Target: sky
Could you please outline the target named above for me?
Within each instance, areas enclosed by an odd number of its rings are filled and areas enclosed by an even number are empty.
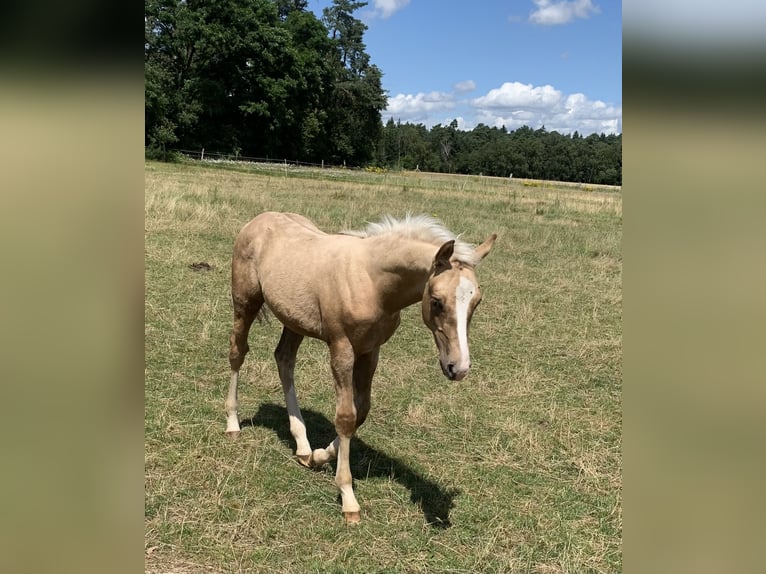
[[[446,125],[457,118],[459,129],[470,130],[480,124],[513,130],[525,125],[566,134],[622,133],[622,2],[618,0],[391,0],[369,0],[368,5],[354,14],[368,26],[364,39],[371,62],[383,71],[383,87],[388,96],[388,108],[381,113],[384,124],[389,120],[424,124],[429,128],[437,124]],[[331,0],[309,0],[308,8],[321,17],[323,7],[331,5]]]

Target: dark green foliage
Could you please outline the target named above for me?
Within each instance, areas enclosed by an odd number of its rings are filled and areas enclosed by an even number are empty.
[[[622,185],[622,135],[593,134],[583,138],[578,132],[568,135],[547,131],[544,127],[536,130],[525,126],[509,133],[505,128],[493,128],[480,124],[471,131],[459,131],[455,120],[447,126],[436,125],[430,131],[422,124],[396,123],[390,118],[383,129],[376,159],[378,165],[396,169],[417,169],[427,171],[507,177],[513,173],[512,177],[613,185]]]
[[[337,0],[324,16],[329,29],[307,10],[305,0],[145,0],[145,145],[161,158],[168,148],[205,149],[244,155],[361,164],[372,159],[381,133],[380,111],[387,105],[380,81],[381,72],[369,63],[362,37],[366,27],[350,13],[365,4]]]
[[[367,5],[367,2],[353,2],[349,0],[334,0],[332,6],[323,10],[323,21],[338,51],[339,57],[334,60],[334,75],[336,79],[327,108],[330,146],[329,162],[338,164],[348,161],[354,166],[369,163],[373,158],[382,133],[380,111],[386,107],[387,101],[381,85],[382,72],[375,66],[370,64],[363,38],[367,26],[352,16],[354,11]]]

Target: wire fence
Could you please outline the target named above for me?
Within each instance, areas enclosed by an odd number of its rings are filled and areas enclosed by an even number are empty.
[[[323,159],[321,163],[315,163],[283,158],[269,158],[248,156],[232,153],[209,152],[204,149],[198,150],[173,149],[169,151],[181,154],[191,159],[201,161],[208,161],[212,163],[239,163],[272,164],[287,167],[296,167],[331,168],[346,167],[345,165],[339,166],[328,164]]]

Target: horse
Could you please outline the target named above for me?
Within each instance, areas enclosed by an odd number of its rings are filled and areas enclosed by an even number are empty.
[[[468,335],[471,318],[482,297],[474,268],[490,251],[498,235],[494,234],[476,248],[462,241],[431,216],[408,214],[403,220],[387,216],[361,230],[327,234],[316,227],[309,219],[294,213],[263,212],[246,224],[235,238],[232,260],[231,291],[234,314],[229,356],[231,375],[225,406],[227,420],[226,433],[231,439],[239,436],[238,399],[239,370],[249,349],[247,339],[254,318],[261,317],[264,305],[284,326],[274,354],[286,402],[290,431],[296,443],[295,457],[304,467],[319,467],[337,458],[335,481],[341,495],[342,513],[348,525],[361,521],[360,507],[353,492],[349,458],[351,436],[365,421],[370,409],[371,382],[377,366],[380,347],[393,335],[400,323],[400,310],[421,301],[423,321],[433,334],[443,375],[456,382],[465,378],[471,368]],[[305,336],[320,339],[328,345],[336,396],[335,428],[338,436],[326,447],[312,450],[296,396],[294,374],[297,351]]]

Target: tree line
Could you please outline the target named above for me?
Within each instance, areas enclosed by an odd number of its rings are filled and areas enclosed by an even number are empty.
[[[382,123],[381,112],[388,105],[380,68],[371,63],[363,40],[367,26],[353,14],[368,2],[348,0],[334,0],[318,19],[307,7],[307,0],[145,0],[145,142],[148,156],[167,159],[171,149],[203,149],[253,157],[287,158],[308,162],[465,173],[621,184],[621,136],[578,136],[523,128],[512,131],[480,125],[470,131],[457,130],[457,121],[428,129],[421,124]]]
[[[622,135],[593,134],[583,137],[576,130],[571,136],[542,128],[535,130],[525,126],[510,132],[504,127],[498,128],[480,124],[470,131],[458,131],[456,119],[446,126],[439,124],[427,129],[423,124],[395,123],[391,118],[385,125],[376,157],[377,164],[384,167],[450,173],[473,174],[616,185],[622,185]]]

